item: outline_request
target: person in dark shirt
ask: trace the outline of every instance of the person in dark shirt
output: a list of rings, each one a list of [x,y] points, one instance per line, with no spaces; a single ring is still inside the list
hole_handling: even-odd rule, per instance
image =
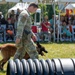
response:
[[[2,18],[1,20],[1,24],[6,24],[7,26],[8,22],[4,19],[6,18]]]

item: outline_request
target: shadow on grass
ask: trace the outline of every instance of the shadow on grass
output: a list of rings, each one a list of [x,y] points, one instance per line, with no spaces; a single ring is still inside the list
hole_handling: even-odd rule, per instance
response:
[[[61,42],[38,42],[41,44],[55,44],[53,43],[58,44],[75,44],[75,40],[74,42],[70,42],[66,41],[67,42],[63,42],[59,41]],[[13,43],[14,44],[16,42],[2,42],[4,43],[0,43],[1,44],[9,43]],[[36,43],[36,42],[35,41],[35,43]]]
[[[55,42],[58,44],[75,44],[75,42]]]
[[[12,43],[16,43],[14,42],[4,42],[0,43],[1,44]]]
[[[58,44],[75,44],[75,40],[74,42],[70,42],[66,41],[68,42],[38,42],[41,44],[55,44],[53,43]]]

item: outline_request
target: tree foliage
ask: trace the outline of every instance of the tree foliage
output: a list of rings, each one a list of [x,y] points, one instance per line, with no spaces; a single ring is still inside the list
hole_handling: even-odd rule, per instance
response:
[[[8,8],[9,10],[13,5],[14,7],[15,3],[11,3],[7,2],[6,4],[0,4],[0,12],[2,12],[4,16],[6,16],[4,15],[8,12]]]
[[[43,19],[43,16],[48,15],[47,8],[46,4],[39,4],[39,8],[41,8],[41,12],[42,14],[41,15]]]
[[[40,2],[39,7],[41,10],[42,15],[41,13],[42,18],[42,20],[44,16],[47,15],[48,15],[49,19],[52,18],[53,13],[53,9],[52,5],[48,5],[41,3]],[[0,10],[3,14],[5,16],[8,11],[8,9],[9,9],[15,5],[15,3],[8,3],[4,4],[0,4]],[[38,16],[37,21],[39,18],[39,14],[37,12],[37,18]],[[58,8],[59,7],[56,7],[56,11]]]

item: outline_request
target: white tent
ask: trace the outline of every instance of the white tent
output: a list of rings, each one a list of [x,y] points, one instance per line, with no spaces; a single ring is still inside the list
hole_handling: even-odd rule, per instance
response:
[[[28,4],[26,3],[17,3],[17,4],[8,10],[8,12],[11,12],[11,10],[14,10],[16,14],[17,9],[20,8],[18,9],[23,10],[27,8],[28,6]]]
[[[24,2],[39,2],[37,1],[48,3],[48,4],[54,2],[52,1],[59,2],[64,2],[62,3],[69,2],[74,3],[75,1],[75,0],[22,0],[23,3]],[[21,0],[0,0],[2,2],[20,2]]]
[[[25,10],[28,6],[30,4],[24,3],[18,3],[7,11],[10,12],[12,10],[14,10],[16,12],[18,8],[21,10]],[[39,13],[41,13],[41,9],[39,7],[36,12]]]
[[[41,13],[41,9],[39,7],[36,11],[37,13]]]
[[[22,0],[22,2],[38,2],[38,0]]]
[[[63,3],[68,2],[75,2],[75,0],[56,0],[54,1],[61,2],[65,2]]]
[[[21,0],[4,0],[7,2],[19,2]]]
[[[75,4],[69,4],[64,8],[67,9],[75,9]]]
[[[38,0],[22,0],[22,2],[38,2]],[[4,0],[7,2],[20,2],[20,0]]]
[[[20,2],[20,0],[0,0],[0,1],[11,2]],[[37,2],[39,0],[22,0],[22,2]]]

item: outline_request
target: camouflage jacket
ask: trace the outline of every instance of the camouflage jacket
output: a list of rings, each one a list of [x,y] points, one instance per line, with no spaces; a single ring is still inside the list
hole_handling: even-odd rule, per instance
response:
[[[16,38],[20,38],[20,40],[23,36],[23,34],[24,30],[25,30],[32,33],[31,28],[31,19],[30,14],[26,11],[28,10],[25,10],[21,12],[18,18],[17,29],[17,31]]]

